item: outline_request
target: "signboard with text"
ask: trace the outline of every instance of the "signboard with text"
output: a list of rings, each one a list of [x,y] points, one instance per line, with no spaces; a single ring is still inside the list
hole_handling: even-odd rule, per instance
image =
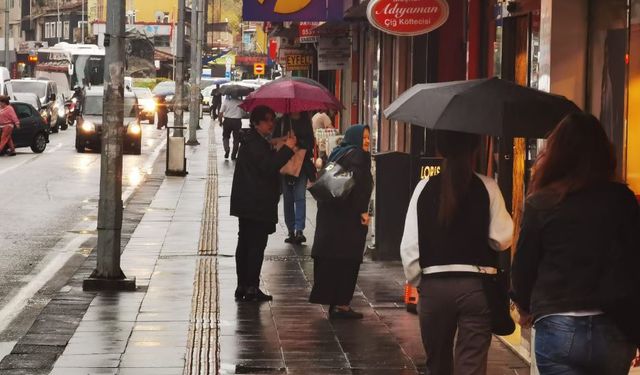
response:
[[[299,70],[308,70],[313,62],[313,58],[311,55],[303,54],[289,54],[291,55],[286,55],[285,60],[286,60],[285,64],[286,70],[290,71]]]
[[[245,21],[273,21],[277,22],[294,21],[319,21],[340,20],[342,17],[343,5],[343,0],[332,0],[327,2],[326,0],[244,0],[242,19]]]
[[[437,29],[445,23],[449,15],[449,7],[446,0],[371,0],[367,8],[367,17],[369,21],[373,26],[386,33],[401,36],[410,36],[424,34]]]
[[[340,70],[348,67],[351,54],[351,43],[349,38],[342,37],[340,38],[320,38],[318,45],[318,70]]]

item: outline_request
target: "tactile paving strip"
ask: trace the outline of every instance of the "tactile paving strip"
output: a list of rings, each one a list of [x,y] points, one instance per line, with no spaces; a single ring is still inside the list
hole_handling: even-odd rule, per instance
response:
[[[204,213],[202,217],[200,238],[199,245],[199,255],[217,255],[217,231],[216,227],[217,213],[217,166],[216,159],[215,132],[212,124],[209,133],[208,168],[206,185]]]

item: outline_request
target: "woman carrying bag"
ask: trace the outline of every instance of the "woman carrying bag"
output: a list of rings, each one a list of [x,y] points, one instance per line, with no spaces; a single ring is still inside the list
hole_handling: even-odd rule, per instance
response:
[[[445,159],[442,171],[439,175],[423,180],[417,185],[409,204],[401,246],[401,256],[407,280],[419,289],[420,296],[418,309],[423,343],[427,357],[427,373],[433,375],[485,375],[487,370],[487,358],[492,336],[492,314],[486,288],[486,278],[497,274],[498,252],[506,249],[511,245],[513,225],[497,183],[492,179],[474,172],[474,167],[480,144],[480,136],[448,131],[436,131],[437,150]],[[454,339],[457,335],[454,352]]]
[[[371,159],[369,151],[370,141],[370,131],[368,125],[352,125],[346,132],[341,144],[333,150],[329,158],[329,162],[339,162],[341,166],[352,172],[355,184],[347,197],[341,200],[319,201],[316,222],[316,229],[312,251],[314,262],[314,283],[310,298],[310,302],[329,306],[329,319],[360,319],[364,316],[350,307],[350,302],[353,296],[360,266],[362,262],[369,222],[368,206],[373,187],[373,179],[371,173]]]

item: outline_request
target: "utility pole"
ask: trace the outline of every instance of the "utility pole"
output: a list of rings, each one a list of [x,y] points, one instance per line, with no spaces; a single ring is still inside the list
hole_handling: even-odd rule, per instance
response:
[[[184,123],[183,119],[184,97],[184,45],[185,23],[185,0],[178,0],[178,22],[176,40],[176,56],[175,83],[174,124],[175,128],[172,136],[183,137],[183,132],[182,128]]]
[[[11,70],[10,63],[10,43],[9,45],[10,25],[9,14],[10,0],[5,0],[4,23],[4,57],[5,67]]]
[[[199,40],[200,29],[198,20],[200,0],[191,0],[191,16],[190,39],[191,44],[190,53],[190,82],[191,86],[190,91],[190,98],[189,109],[190,113],[189,120],[189,138],[186,145],[196,145],[200,143],[197,140],[196,133],[199,123],[199,90],[200,72],[198,69],[198,64]]]
[[[123,0],[108,0],[105,40],[106,54],[105,53],[103,120],[99,208],[98,215],[98,229],[97,266],[89,278],[83,281],[83,290],[135,290],[135,279],[127,279],[120,267],[121,234],[123,210],[122,193],[122,133],[124,117],[125,30],[125,8]]]
[[[59,32],[58,28],[59,28],[61,24],[60,11],[60,0],[57,0],[57,21],[55,31],[56,29],[56,35],[58,43],[61,41],[61,32]]]
[[[85,19],[85,0],[81,0],[82,4],[81,19],[82,20],[81,25],[82,23],[81,32],[81,43],[84,44],[85,42],[85,26],[86,28]]]

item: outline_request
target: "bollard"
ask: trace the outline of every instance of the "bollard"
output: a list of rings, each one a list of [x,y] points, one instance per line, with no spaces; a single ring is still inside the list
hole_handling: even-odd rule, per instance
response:
[[[184,136],[170,136],[170,129],[187,129],[183,126],[167,126],[166,165],[165,175],[170,176],[186,176],[188,173],[186,169],[185,142]]]

